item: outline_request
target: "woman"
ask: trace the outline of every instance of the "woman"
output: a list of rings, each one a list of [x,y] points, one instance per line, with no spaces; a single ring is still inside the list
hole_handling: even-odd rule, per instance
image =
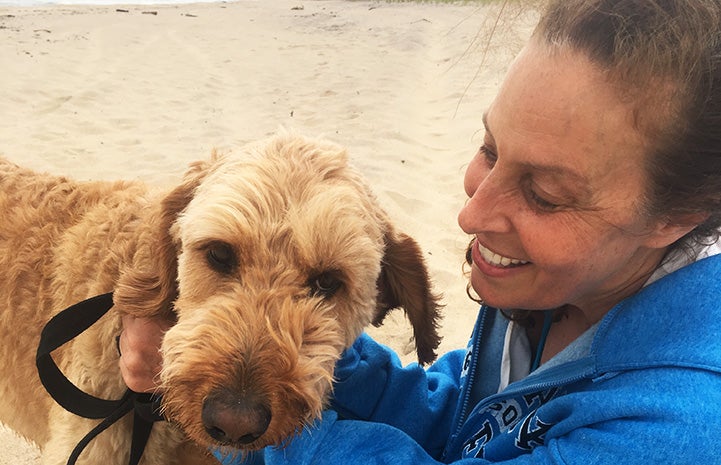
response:
[[[721,256],[716,242],[721,221],[721,2],[706,0],[556,0],[547,7],[530,41],[513,64],[495,99],[482,117],[486,131],[483,144],[468,167],[463,184],[469,199],[459,215],[459,226],[472,237],[468,255],[471,266],[470,285],[483,303],[468,349],[449,353],[426,371],[414,365],[402,369],[395,355],[363,335],[338,363],[333,409],[284,448],[264,450],[265,463],[435,463],[582,464],[717,463],[721,454],[721,337]],[[130,351],[135,334],[130,326],[123,338]],[[136,383],[131,363],[123,368],[130,383]]]

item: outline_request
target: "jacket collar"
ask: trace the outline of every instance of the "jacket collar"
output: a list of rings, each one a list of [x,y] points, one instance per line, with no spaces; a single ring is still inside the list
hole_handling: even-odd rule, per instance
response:
[[[647,286],[633,296],[621,302],[608,313],[601,322],[591,347],[591,354],[595,356],[598,370],[608,372],[640,368],[667,366],[695,367],[721,372],[721,262],[721,255],[715,255],[698,261],[673,272]]]

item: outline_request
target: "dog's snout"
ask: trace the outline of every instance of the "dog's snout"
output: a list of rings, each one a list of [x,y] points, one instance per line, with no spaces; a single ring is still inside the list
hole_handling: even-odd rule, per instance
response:
[[[261,437],[266,432],[271,420],[271,412],[268,406],[256,396],[234,392],[228,389],[222,389],[210,395],[203,404],[202,415],[203,426],[208,434],[215,440],[223,444],[240,446],[249,444]]]

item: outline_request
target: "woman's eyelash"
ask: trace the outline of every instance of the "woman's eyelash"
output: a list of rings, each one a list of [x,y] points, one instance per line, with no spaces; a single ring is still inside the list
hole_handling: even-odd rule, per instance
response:
[[[493,167],[497,160],[497,154],[492,150],[486,144],[482,144],[479,149],[479,153],[484,156],[489,166]]]
[[[542,210],[551,211],[558,209],[560,205],[546,200],[537,194],[530,186],[527,190],[529,199],[533,203]]]

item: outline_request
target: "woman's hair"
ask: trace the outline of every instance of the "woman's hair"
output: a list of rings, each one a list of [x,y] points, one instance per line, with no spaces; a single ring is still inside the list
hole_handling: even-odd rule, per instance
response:
[[[534,38],[556,46],[567,46],[586,55],[606,73],[608,82],[617,87],[620,96],[633,104],[635,125],[648,139],[650,150],[646,157],[649,183],[643,205],[646,214],[684,223],[684,218],[708,218],[676,244],[696,245],[717,240],[721,221],[721,0],[550,0],[534,32]]]

